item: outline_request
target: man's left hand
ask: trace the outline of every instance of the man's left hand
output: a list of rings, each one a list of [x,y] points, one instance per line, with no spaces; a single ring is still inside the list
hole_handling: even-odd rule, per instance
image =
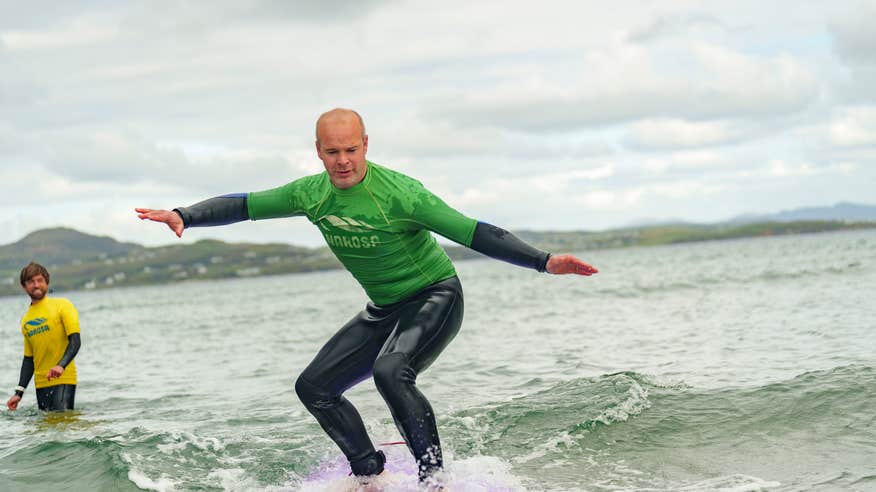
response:
[[[549,259],[546,265],[546,272],[553,274],[575,274],[589,276],[599,272],[596,268],[589,264],[569,254],[552,255]]]
[[[53,367],[48,371],[46,376],[47,380],[51,380],[55,378],[60,377],[63,373],[65,369],[61,365],[57,365]]]

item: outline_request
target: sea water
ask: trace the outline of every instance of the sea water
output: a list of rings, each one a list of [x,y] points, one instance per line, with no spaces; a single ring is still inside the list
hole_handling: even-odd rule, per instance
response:
[[[876,490],[876,230],[583,252],[579,256],[601,269],[595,277],[549,276],[488,259],[456,262],[465,291],[465,320],[459,335],[417,383],[437,412],[451,490],[646,491]],[[46,415],[36,410],[32,383],[18,411],[0,411],[0,491],[115,490],[318,490],[321,470],[346,473],[340,453],[294,396],[293,381],[330,335],[365,305],[366,299],[348,272],[327,272],[106,290],[58,292],[78,306],[82,328],[76,412]],[[28,301],[22,296],[0,298],[0,376],[10,390],[17,383],[23,348],[18,323]],[[376,444],[400,440],[387,409],[370,380],[349,391]],[[411,462],[403,445],[384,447],[398,467]]]

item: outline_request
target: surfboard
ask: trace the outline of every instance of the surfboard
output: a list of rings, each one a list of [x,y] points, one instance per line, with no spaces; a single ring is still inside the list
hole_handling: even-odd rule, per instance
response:
[[[420,486],[415,462],[404,446],[392,446],[383,449],[387,459],[384,473],[377,477],[369,477],[366,481],[350,475],[349,465],[343,456],[328,457],[306,475],[296,486],[296,490],[307,492],[418,492],[433,490],[447,492],[509,492],[525,490],[522,484],[510,471],[510,465],[496,458],[480,456],[463,459],[448,460],[445,452],[445,470],[439,478],[442,488],[434,484],[432,489]]]

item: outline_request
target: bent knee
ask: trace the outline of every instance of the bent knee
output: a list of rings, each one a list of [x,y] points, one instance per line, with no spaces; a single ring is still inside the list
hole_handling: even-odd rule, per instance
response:
[[[379,357],[375,362],[373,369],[373,376],[375,384],[380,391],[391,388],[399,384],[415,384],[416,380],[416,373],[411,367],[405,354],[401,353],[391,353]]]
[[[333,395],[329,392],[312,383],[306,379],[302,375],[297,378],[295,385],[295,391],[298,397],[305,405],[312,406],[322,406],[332,401],[337,399],[337,395]]]

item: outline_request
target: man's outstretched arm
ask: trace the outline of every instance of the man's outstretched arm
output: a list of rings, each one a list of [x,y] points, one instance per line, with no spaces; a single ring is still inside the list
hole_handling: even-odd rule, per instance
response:
[[[554,274],[576,274],[589,276],[599,272],[596,268],[569,254],[553,255],[535,248],[521,240],[507,230],[482,222],[478,222],[473,234],[470,248],[490,257],[511,263],[520,266]]]
[[[224,225],[242,221],[249,219],[246,193],[235,193],[212,198],[187,207],[179,207],[172,210],[158,210],[143,208],[135,208],[139,218],[164,223],[180,238],[185,228],[192,227],[202,227]]]

